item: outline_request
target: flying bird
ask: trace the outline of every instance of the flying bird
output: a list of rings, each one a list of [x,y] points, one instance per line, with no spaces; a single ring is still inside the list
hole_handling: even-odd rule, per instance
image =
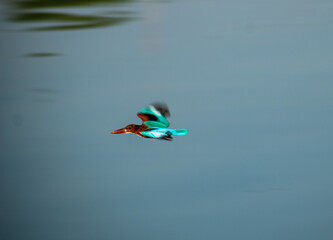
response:
[[[131,133],[146,138],[151,138],[172,141],[172,135],[186,135],[189,131],[186,129],[170,129],[168,128],[170,124],[167,118],[170,117],[170,112],[166,104],[162,103],[156,102],[144,108],[136,114],[142,121],[142,125],[130,124],[123,128],[111,132],[111,134]]]

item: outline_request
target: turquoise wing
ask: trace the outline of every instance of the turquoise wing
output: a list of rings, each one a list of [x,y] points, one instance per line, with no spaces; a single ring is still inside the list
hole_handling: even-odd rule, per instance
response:
[[[167,128],[170,124],[168,120],[166,118],[170,116],[170,113],[168,108],[167,105],[160,103],[155,103],[141,110],[137,115],[142,121],[144,125],[145,125],[149,128]]]
[[[171,141],[172,139],[172,135],[184,136],[185,135],[189,132],[188,131],[187,129],[177,129],[159,128],[156,128],[144,131],[143,131],[140,133],[146,137],[150,138],[154,138],[163,140],[167,140]]]
[[[188,132],[188,130],[186,129],[175,129],[161,128],[157,128],[155,129],[144,131],[142,131],[141,134],[147,137],[154,138],[160,138],[166,135],[170,136],[172,135],[183,136],[187,134]]]

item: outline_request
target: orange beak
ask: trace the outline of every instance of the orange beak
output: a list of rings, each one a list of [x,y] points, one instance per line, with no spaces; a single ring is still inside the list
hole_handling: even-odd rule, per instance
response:
[[[116,130],[110,133],[113,134],[120,134],[128,132],[127,131],[127,129],[126,128],[123,128]]]

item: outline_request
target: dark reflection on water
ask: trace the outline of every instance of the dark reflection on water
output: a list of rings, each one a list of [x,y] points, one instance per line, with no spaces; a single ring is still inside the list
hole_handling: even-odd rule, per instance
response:
[[[56,53],[46,52],[41,52],[39,53],[31,53],[23,55],[23,57],[37,57],[35,58],[44,57],[52,57],[59,56],[63,56],[63,54]]]
[[[47,93],[45,94],[50,93],[55,93],[59,92],[55,90],[50,88],[32,88],[34,89],[29,89],[30,92],[39,93]]]
[[[54,89],[50,88],[32,88],[27,90],[31,95],[32,99],[34,102],[45,103],[52,103],[56,102],[56,97],[58,93],[58,91]]]
[[[109,4],[117,3],[117,7],[121,4],[132,2],[131,0],[103,0],[91,1],[85,0],[51,1],[42,1],[37,0],[33,1],[13,1],[15,9],[11,18],[12,21],[21,22],[32,22],[47,23],[47,25],[30,28],[28,30],[41,31],[73,30],[87,29],[117,25],[128,21],[137,19],[134,12],[117,10],[115,11],[109,11],[104,14],[79,14],[59,12],[59,8],[68,7],[98,6],[101,4]],[[48,11],[42,11],[42,9],[47,7]],[[50,22],[57,23],[49,26]],[[54,11],[58,8],[57,12]]]

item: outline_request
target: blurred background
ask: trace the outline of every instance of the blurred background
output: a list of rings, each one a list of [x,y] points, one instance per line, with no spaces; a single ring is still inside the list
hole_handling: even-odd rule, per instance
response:
[[[333,2],[324,0],[272,0],[268,1],[222,0],[137,0],[13,0],[0,2],[1,75],[0,90],[1,135],[0,168],[1,199],[0,212],[0,238],[4,240],[38,239],[55,240],[63,239],[80,240],[96,239],[153,240],[252,239],[333,240],[333,78]],[[153,101],[166,101],[171,111],[171,128],[189,128],[189,134],[169,142],[139,138],[134,135],[110,135],[110,132],[131,123],[141,123],[135,114]]]

